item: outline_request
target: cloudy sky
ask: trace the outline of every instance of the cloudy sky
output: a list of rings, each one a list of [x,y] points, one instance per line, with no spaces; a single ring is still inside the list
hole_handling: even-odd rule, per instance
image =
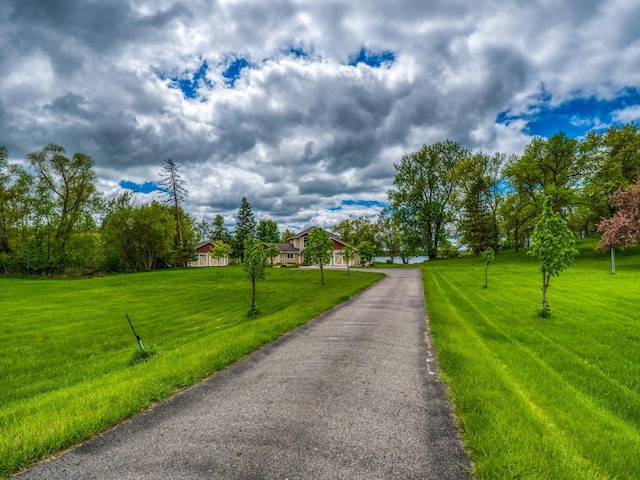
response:
[[[347,0],[3,0],[0,9],[0,144],[8,147],[12,161],[22,161],[26,154],[54,142],[71,154],[78,151],[94,157],[100,190],[109,198],[129,187],[144,190],[159,179],[163,159],[170,157],[179,164],[190,196],[184,208],[199,219],[222,214],[230,227],[243,195],[249,200],[257,217],[275,219],[281,227],[304,228],[312,224],[329,227],[350,215],[375,217],[384,204],[393,179],[395,162],[424,145],[447,139],[484,152],[520,153],[533,135],[547,136],[562,130],[576,137],[591,129],[640,119],[640,3],[636,0],[595,1]],[[155,194],[137,193],[140,202]]]

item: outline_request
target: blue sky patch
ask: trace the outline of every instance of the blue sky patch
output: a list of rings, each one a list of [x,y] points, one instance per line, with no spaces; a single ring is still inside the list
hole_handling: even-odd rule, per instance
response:
[[[560,131],[564,132],[571,137],[583,137],[588,131],[606,128],[613,123],[627,123],[617,118],[615,113],[629,107],[640,105],[640,90],[633,88],[626,88],[619,97],[611,100],[601,100],[594,97],[586,98],[577,98],[555,107],[548,107],[549,97],[544,97],[539,108],[532,108],[532,113],[520,115],[510,115],[508,111],[500,112],[496,119],[497,123],[507,124],[511,121],[523,119],[528,123],[524,130],[528,134],[547,138]]]
[[[148,194],[155,191],[167,192],[155,182],[146,182],[139,184],[129,181],[123,180],[118,183],[121,188],[132,190],[138,193]]]
[[[363,63],[373,68],[380,68],[384,64],[389,64],[395,62],[395,56],[391,51],[386,51],[378,53],[374,53],[362,48],[358,55],[349,62],[349,66],[356,66],[360,63]]]
[[[185,99],[195,99],[198,95],[198,91],[203,85],[211,88],[212,84],[206,77],[206,74],[208,69],[208,65],[206,61],[203,61],[196,71],[191,72],[187,70],[174,77],[169,77],[170,83],[170,88],[175,88],[181,90]]]
[[[242,69],[250,66],[250,63],[246,59],[242,58],[238,58],[234,60],[222,74],[222,75],[226,80],[227,84],[233,87],[236,81],[240,76]]]
[[[293,47],[288,50],[288,54],[289,54],[297,58],[306,58],[310,55],[302,48],[298,47]]]
[[[341,211],[344,206],[362,206],[367,208],[378,207],[384,208],[388,205],[383,202],[372,200],[343,200],[340,206],[332,207],[328,208],[329,211]]]

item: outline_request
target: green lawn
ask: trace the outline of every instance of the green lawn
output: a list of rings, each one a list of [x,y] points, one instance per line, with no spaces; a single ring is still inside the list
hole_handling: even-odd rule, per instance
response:
[[[548,294],[553,315],[546,320],[538,316],[541,305],[541,278],[534,260],[524,253],[502,252],[489,269],[489,288],[484,290],[484,264],[480,258],[465,258],[430,262],[422,267],[431,328],[438,353],[443,378],[448,384],[466,447],[474,462],[476,478],[483,479],[638,479],[640,475],[640,252],[636,250],[617,257],[617,275],[610,275],[609,254],[593,252],[594,242],[579,243],[581,254],[574,266],[551,280]]]
[[[284,269],[271,269],[266,281],[258,282],[257,303],[262,315],[251,321],[246,315],[250,305],[251,286],[240,267],[225,267],[156,272],[67,281],[25,280],[0,279],[0,477],[4,477],[36,460],[90,437],[187,385],[191,384],[224,367],[350,297],[381,278],[381,274],[337,271],[325,271],[326,286],[321,286],[319,271]],[[139,364],[130,363],[138,345],[124,314],[129,315],[144,344],[158,352],[154,358]]]

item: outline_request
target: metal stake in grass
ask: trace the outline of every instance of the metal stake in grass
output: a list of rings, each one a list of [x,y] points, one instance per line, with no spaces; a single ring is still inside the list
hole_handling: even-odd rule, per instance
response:
[[[136,338],[141,349],[143,351],[145,350],[143,344],[139,335],[138,336],[133,326],[131,321],[128,316],[128,314],[125,314],[133,333]]]

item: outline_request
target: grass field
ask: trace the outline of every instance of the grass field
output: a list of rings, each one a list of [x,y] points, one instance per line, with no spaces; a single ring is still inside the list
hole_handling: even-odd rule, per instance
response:
[[[502,252],[489,268],[489,288],[484,290],[484,265],[481,259],[467,258],[430,262],[422,267],[430,323],[444,379],[448,383],[465,443],[475,465],[475,477],[483,479],[640,479],[640,250],[617,256],[617,275],[610,275],[609,255],[593,251],[594,242],[579,242],[581,254],[573,267],[551,280],[548,294],[553,315],[545,320],[537,315],[541,305],[541,280],[535,261],[524,253]]]
[[[258,283],[257,304],[262,314],[255,319],[247,318],[251,288],[240,267],[225,267],[156,272],[67,281],[23,280],[0,279],[0,477],[4,477],[38,459],[56,452],[102,431],[157,401],[229,364],[355,294],[381,278],[380,274],[336,271],[325,271],[326,285],[321,287],[319,272],[273,268],[266,280]],[[131,364],[138,346],[124,314],[129,315],[145,346],[156,351],[156,356],[142,363]]]

